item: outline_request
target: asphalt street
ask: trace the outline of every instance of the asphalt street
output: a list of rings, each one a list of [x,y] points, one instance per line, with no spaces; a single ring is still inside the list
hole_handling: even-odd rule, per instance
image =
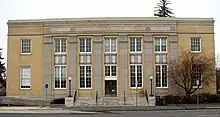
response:
[[[36,117],[135,117],[133,116],[138,117],[220,117],[220,110],[214,109],[209,109],[207,110],[180,110],[158,111],[140,111],[136,112],[134,111],[118,112],[93,114],[57,114],[48,114],[50,115],[44,114],[0,114],[0,117],[31,117],[29,116]]]

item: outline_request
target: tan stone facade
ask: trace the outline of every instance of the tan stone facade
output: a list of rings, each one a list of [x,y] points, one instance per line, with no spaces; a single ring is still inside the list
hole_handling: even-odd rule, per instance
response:
[[[155,63],[156,54],[155,50],[156,38],[162,39],[165,38],[166,54],[167,58],[175,58],[184,50],[191,48],[191,37],[199,37],[201,40],[201,51],[206,51],[210,57],[214,57],[215,50],[214,41],[214,19],[204,18],[133,18],[99,18],[77,19],[53,19],[31,20],[12,20],[8,21],[8,39],[7,84],[7,95],[25,95],[41,97],[45,95],[44,83],[49,83],[48,91],[49,95],[58,96],[65,96],[68,92],[68,77],[72,77],[72,90],[78,90],[78,96],[88,96],[95,95],[96,91],[103,96],[108,92],[107,86],[113,87],[117,96],[123,95],[124,91],[128,94],[135,94],[137,90],[147,89],[150,94],[150,76],[153,76],[153,93],[157,95],[180,94],[183,92],[171,84],[170,80],[167,76],[167,80],[156,81],[156,67]],[[215,83],[204,87],[199,91],[206,92],[216,93],[216,86]],[[21,46],[31,46],[30,54],[21,54]],[[62,65],[56,65],[56,56],[63,56]],[[104,63],[108,60],[104,56],[110,56],[114,63]],[[31,85],[27,87],[21,89],[21,85]],[[85,59],[88,63],[82,60],[81,56],[86,56]],[[110,51],[106,50],[107,47],[114,48]],[[133,60],[132,55],[136,56],[140,56]],[[21,77],[28,79],[22,81]],[[24,41],[22,45],[22,40],[31,40],[29,41]],[[158,41],[161,45],[164,41]],[[134,68],[134,74],[130,73]],[[26,70],[22,67],[28,66]],[[130,80],[132,76],[135,81]],[[162,65],[157,68],[164,68]],[[108,45],[106,40],[110,40]],[[110,73],[105,73],[109,69]],[[107,81],[113,81],[106,84]],[[139,48],[138,44],[142,45]],[[55,81],[56,77],[59,80]],[[160,44],[161,49],[163,48]]]

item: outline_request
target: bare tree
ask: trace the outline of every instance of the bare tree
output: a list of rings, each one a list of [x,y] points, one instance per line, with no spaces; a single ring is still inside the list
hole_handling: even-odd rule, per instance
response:
[[[214,58],[208,56],[207,57],[205,53],[195,54],[197,53],[191,53],[191,51],[185,51],[175,60],[171,60],[169,64],[169,66],[168,73],[170,78],[172,78],[174,84],[175,84],[180,87],[184,90],[187,97],[191,97],[189,96],[194,93],[197,89],[197,85],[196,81],[199,80],[199,85],[203,86],[205,85],[209,85],[210,82],[214,81],[215,75],[216,75],[215,68],[215,62]]]
[[[219,92],[220,89],[220,54],[218,53],[216,57],[216,79],[217,93],[219,93],[220,91]]]
[[[5,63],[2,63],[2,60],[5,58],[2,58],[2,51],[1,53],[2,48],[0,48],[0,96],[5,96],[6,95],[5,91],[6,93],[6,79],[4,77],[6,70],[5,65],[4,67]]]

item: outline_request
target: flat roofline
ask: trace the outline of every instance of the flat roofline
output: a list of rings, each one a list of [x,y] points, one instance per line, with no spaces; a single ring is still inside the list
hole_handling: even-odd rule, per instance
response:
[[[35,23],[40,22],[38,23],[42,22],[57,21],[85,21],[89,20],[100,21],[116,20],[127,21],[132,21],[132,20],[136,21],[140,20],[141,21],[167,21],[165,20],[170,21],[214,21],[214,18],[189,18],[185,17],[187,18],[175,17],[90,17],[86,18],[54,18],[38,19],[28,19],[12,20],[8,20],[8,23],[18,23],[33,22],[37,22]]]

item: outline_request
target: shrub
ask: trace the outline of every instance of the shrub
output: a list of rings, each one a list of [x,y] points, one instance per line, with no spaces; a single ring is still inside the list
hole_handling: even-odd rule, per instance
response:
[[[197,102],[197,95],[191,95],[190,97],[182,96],[166,95],[168,96],[164,96],[163,99],[166,100],[167,103],[170,104],[196,104]],[[220,95],[213,94],[207,93],[201,93],[203,94],[199,94],[199,103],[220,103]]]

